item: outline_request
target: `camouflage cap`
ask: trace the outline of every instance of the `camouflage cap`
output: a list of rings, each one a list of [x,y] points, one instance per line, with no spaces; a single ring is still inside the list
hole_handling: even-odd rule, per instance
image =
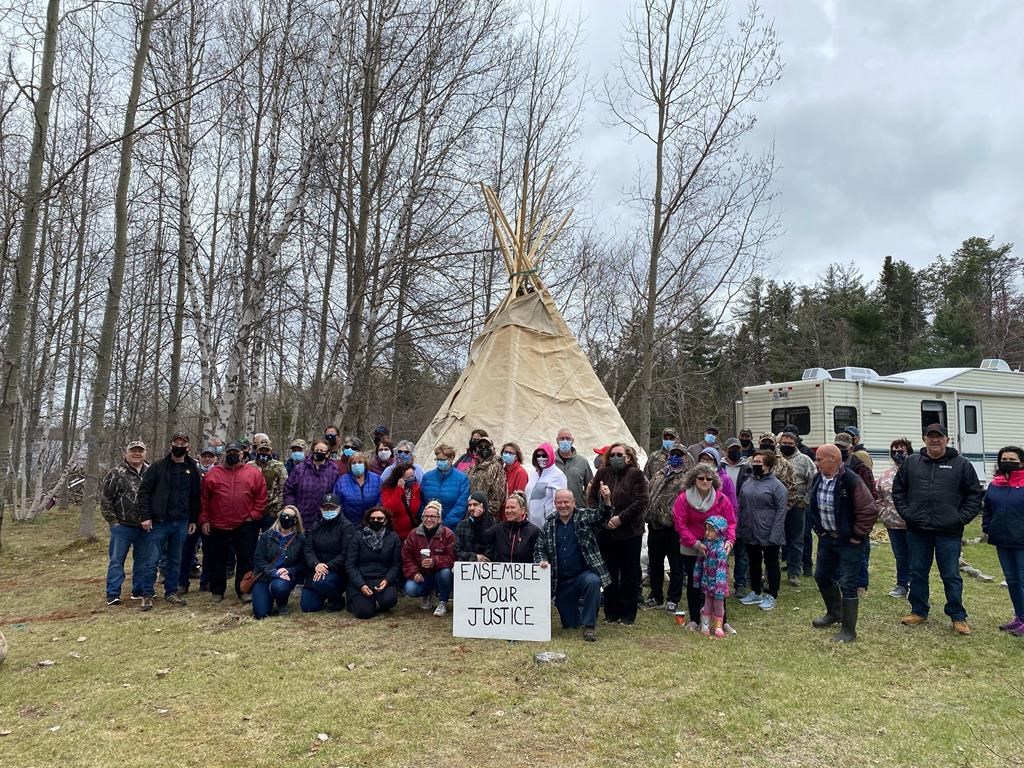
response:
[[[307,445],[305,440],[298,438],[291,440],[288,448],[297,448],[303,451],[307,450]]]
[[[126,450],[131,450],[137,448],[141,448],[142,450],[146,450],[146,444],[141,440],[133,440],[127,444]]]

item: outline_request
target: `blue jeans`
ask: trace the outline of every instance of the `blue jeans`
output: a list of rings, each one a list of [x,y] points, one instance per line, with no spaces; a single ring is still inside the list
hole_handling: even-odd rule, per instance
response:
[[[794,506],[787,511],[784,523],[785,539],[786,543],[784,549],[787,574],[790,577],[799,577],[802,572],[805,519],[806,515],[804,507]]]
[[[737,541],[733,548],[734,566],[734,592],[737,597],[742,596],[748,591],[749,583],[749,556],[747,550],[746,545]]]
[[[868,590],[869,582],[868,570],[871,550],[870,537],[868,537],[863,541],[862,548],[862,555],[861,564],[858,577],[858,587]]]
[[[188,520],[154,522],[150,535],[151,547],[151,556],[146,571],[145,592],[146,596],[153,596],[158,564],[162,554],[166,551],[166,562],[164,587],[166,597],[177,593],[180,568],[180,561],[187,536]]]
[[[908,546],[910,557],[910,592],[909,597],[912,613],[927,618],[929,611],[929,576],[933,559],[936,563],[943,583],[946,600],[944,611],[953,621],[965,621],[968,615],[962,603],[963,581],[959,571],[959,559],[961,551],[961,537],[920,531],[908,531]]]
[[[196,555],[198,546],[201,536],[200,530],[197,524],[195,531],[187,536],[183,546],[179,571],[179,587],[188,587],[190,582],[191,570],[198,562]]]
[[[555,593],[555,605],[564,628],[591,627],[596,626],[597,614],[601,591],[601,581],[597,573],[588,570],[583,572],[573,579],[558,581]]]
[[[910,561],[907,529],[888,529],[888,535],[896,566],[896,584],[905,588],[909,587],[909,579]]]
[[[296,585],[294,580],[286,580],[276,577],[272,579],[261,578],[253,584],[251,602],[254,618],[258,620],[264,618],[269,615],[274,604],[279,608],[287,606],[289,596]]]
[[[110,527],[110,537],[108,551],[109,558],[106,583],[106,594],[108,599],[119,596],[121,588],[126,576],[124,566],[129,549],[133,551],[132,572],[132,596],[152,596],[152,585],[148,594],[145,591],[145,576],[151,556],[151,535],[139,527],[117,524]]]
[[[856,599],[858,595],[858,579],[862,563],[863,551],[862,546],[839,540],[826,533],[819,536],[817,558],[814,577],[822,594],[838,583],[843,599]]]
[[[405,593],[411,597],[429,597],[435,590],[440,601],[447,601],[451,596],[454,578],[452,570],[446,568],[433,573],[424,573],[422,582],[418,583],[411,579],[407,579],[405,583]]]
[[[809,507],[805,507],[804,513],[805,515],[804,523],[803,546],[802,556],[803,570],[809,573],[813,567],[813,531]]]
[[[345,587],[344,581],[340,573],[330,572],[322,579],[316,582],[311,577],[307,578],[300,596],[300,607],[303,612],[315,612],[321,610],[325,602],[329,603],[329,610],[340,610],[343,605],[342,597]]]
[[[997,553],[1006,581],[1016,618],[1024,620],[1024,548],[997,547]]]

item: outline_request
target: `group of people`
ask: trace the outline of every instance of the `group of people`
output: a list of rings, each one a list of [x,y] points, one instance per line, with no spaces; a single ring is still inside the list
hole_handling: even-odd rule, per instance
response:
[[[144,443],[133,440],[103,482],[101,507],[111,529],[106,595],[108,605],[120,605],[127,553],[133,549],[131,597],[151,611],[159,570],[168,606],[183,606],[201,546],[200,588],[223,601],[232,570],[235,591],[259,619],[287,612],[291,592],[301,586],[301,611],[347,610],[365,620],[395,607],[403,593],[440,617],[448,613],[455,561],[534,562],[551,569],[552,598],[564,628],[580,628],[585,640],[594,640],[602,604],[605,623],[633,624],[639,605],[688,616],[687,628],[719,639],[735,631],[727,619],[726,597],[734,595],[741,605],[773,610],[779,600],[783,566],[793,587],[811,574],[813,537],[818,540],[813,576],[826,608],[813,627],[838,626],[837,643],[855,640],[860,598],[868,588],[870,535],[879,517],[887,529],[897,565],[892,597],[910,600],[903,625],[923,624],[929,613],[928,577],[934,559],[945,588],[945,610],[958,634],[970,634],[958,565],[963,528],[984,509],[983,528],[999,551],[1015,614],[1001,629],[1024,636],[1024,451],[1012,446],[999,451],[996,476],[984,495],[972,465],[951,447],[944,425],[930,424],[918,453],[905,438],[890,445],[891,463],[875,481],[872,461],[854,425],[812,452],[793,425],[757,437],[745,429],[722,443],[716,428],[708,425],[699,441],[686,445],[674,427],[663,430],[661,447],[641,467],[636,450],[622,441],[595,449],[592,461],[577,452],[571,428],[558,430],[554,444],[542,443],[526,456],[516,442],[495,443],[483,429],[474,430],[462,455],[444,443],[433,450],[433,466],[421,465],[412,441],[393,441],[384,425],[373,431],[371,449],[331,425],[314,441],[292,440],[282,463],[267,434],[255,434],[250,442],[210,443],[193,460],[187,433],[175,432],[166,455],[149,464]],[[641,590],[645,542],[650,586],[645,600]]]

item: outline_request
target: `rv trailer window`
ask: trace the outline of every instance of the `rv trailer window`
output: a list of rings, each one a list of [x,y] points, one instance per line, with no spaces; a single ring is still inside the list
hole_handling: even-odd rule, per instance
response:
[[[977,407],[972,405],[964,405],[964,430],[966,434],[977,434],[978,430]]]
[[[810,407],[804,407],[777,408],[772,410],[771,415],[771,424],[772,432],[776,434],[780,433],[786,425],[790,424],[795,425],[801,435],[809,434],[811,430],[810,423]]]
[[[836,406],[834,409],[834,432],[837,434],[845,430],[846,427],[851,426],[858,427],[857,408],[850,406]]]
[[[921,414],[922,434],[924,434],[927,426],[934,423],[938,423],[948,427],[946,405],[944,401],[930,400],[925,400],[921,402]]]

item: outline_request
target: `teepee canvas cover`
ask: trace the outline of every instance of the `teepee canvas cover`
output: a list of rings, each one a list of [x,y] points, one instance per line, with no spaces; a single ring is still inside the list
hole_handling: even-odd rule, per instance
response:
[[[554,443],[558,429],[568,426],[574,433],[576,450],[590,461],[593,449],[619,440],[640,449],[536,272],[536,267],[567,220],[568,215],[545,243],[543,238],[550,221],[541,222],[537,239],[530,244],[521,233],[535,230],[524,226],[525,210],[521,210],[514,229],[508,224],[491,189],[483,188],[491,219],[510,277],[510,291],[501,304],[489,315],[479,336],[473,342],[465,369],[416,445],[420,458],[428,457],[438,444],[447,443],[462,451],[473,428],[485,428],[498,450],[504,440],[518,443],[528,464],[531,452],[542,442]]]

